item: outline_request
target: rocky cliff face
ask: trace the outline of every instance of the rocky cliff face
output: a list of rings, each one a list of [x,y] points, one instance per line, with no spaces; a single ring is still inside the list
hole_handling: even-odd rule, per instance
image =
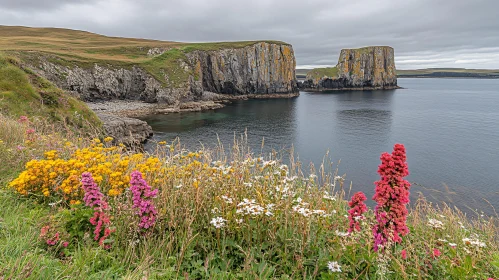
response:
[[[175,72],[168,74],[166,70],[163,74],[164,80],[159,79],[139,66],[124,68],[109,65],[95,64],[90,68],[85,68],[74,65],[58,63],[53,59],[41,59],[40,64],[32,66],[38,73],[55,83],[60,87],[69,91],[86,101],[108,100],[119,99],[138,100],[168,104],[175,104],[206,99],[206,96],[213,96],[213,93],[234,95],[247,94],[260,94],[293,93],[297,92],[295,77],[295,59],[293,50],[290,45],[264,42],[259,42],[248,46],[236,48],[225,48],[214,50],[195,50],[184,53],[175,62]],[[158,53],[159,56],[169,56],[167,52],[163,54]],[[170,85],[172,80],[177,80],[174,86]]]
[[[285,93],[296,92],[295,71],[295,59],[293,50],[290,45],[276,44],[261,42],[249,47],[234,49],[224,49],[216,51],[196,51],[188,55],[194,63],[197,73],[201,78],[203,90],[219,93],[228,94],[262,94]]]
[[[397,88],[397,78],[394,57],[394,49],[386,46],[376,46],[374,47],[368,47],[357,49],[343,49],[340,54],[337,65],[334,69],[335,76],[314,77],[308,76],[306,81],[300,86],[307,89],[323,90],[336,89],[386,89]]]

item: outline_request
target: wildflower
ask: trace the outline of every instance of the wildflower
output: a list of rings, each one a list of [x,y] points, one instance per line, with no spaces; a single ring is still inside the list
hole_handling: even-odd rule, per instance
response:
[[[404,248],[401,252],[401,255],[402,259],[406,260],[407,258],[407,253],[405,249]]]
[[[20,116],[19,120],[17,121],[20,123],[25,123],[29,121],[28,117],[26,116]]]
[[[332,201],[336,201],[336,197],[331,195],[328,195],[330,194],[326,191],[323,196],[324,199]]]
[[[105,137],[103,141],[106,142],[110,142],[114,140],[114,138],[112,137],[106,137],[106,139]]]
[[[344,237],[349,236],[349,232],[341,232],[337,230],[335,231],[337,232],[335,232],[337,236],[342,237]]]
[[[486,246],[486,244],[475,238],[465,238],[461,240],[467,245],[472,246],[470,247],[475,247],[477,249],[481,248],[485,248]]]
[[[104,201],[104,195],[100,191],[100,189],[89,172],[85,172],[82,174],[82,178],[81,182],[84,190],[85,191],[84,198],[85,205],[94,209],[93,217],[90,218],[89,222],[95,227],[94,234],[94,240],[98,241],[99,245],[107,249],[108,249],[112,246],[108,244],[104,244],[104,242],[111,234],[115,230],[111,230],[110,227],[111,223],[110,218],[105,212],[105,210],[108,210],[108,205],[106,201]]]
[[[458,245],[455,243],[449,243],[449,245],[450,247],[454,248]]]
[[[328,262],[328,268],[331,272],[335,273],[333,272],[342,272],[341,270],[341,266],[337,263],[339,262],[333,261],[335,262]]]
[[[96,183],[95,183],[91,173],[85,171],[82,175],[82,179],[81,181],[83,189],[85,192],[83,200],[85,203],[85,205],[91,208],[96,209],[106,210],[108,207],[107,203],[103,199],[104,195],[100,191],[100,189]]]
[[[66,241],[62,243],[62,246],[65,248],[67,248],[69,244],[70,243]]]
[[[166,145],[166,141],[161,141],[157,143],[160,145]]]
[[[225,195],[222,195],[221,197],[224,201],[224,202],[228,204],[232,204],[233,202],[232,198],[229,197]]]
[[[226,220],[224,218],[220,217],[215,217],[217,218],[213,218],[210,222],[210,224],[212,224],[216,229],[221,228],[225,226],[225,224]]]
[[[363,192],[357,192],[352,196],[351,200],[348,204],[351,209],[349,211],[348,209],[350,223],[349,224],[349,228],[348,232],[356,231],[360,231],[360,224],[359,219],[363,219],[363,212],[364,214],[367,210],[367,206],[363,203],[367,198]]]
[[[433,251],[433,258],[438,258],[441,254],[441,253],[438,249],[434,248]]]
[[[390,241],[397,243],[402,241],[401,236],[407,235],[409,231],[406,222],[408,212],[406,206],[409,201],[409,195],[410,183],[402,178],[409,174],[406,159],[405,147],[401,144],[395,144],[392,154],[384,153],[381,156],[381,164],[378,169],[381,179],[375,182],[376,188],[373,198],[377,203],[375,212],[377,223],[373,228],[374,240],[375,240],[374,249],[376,251]]]
[[[238,204],[237,207],[236,213],[246,215],[258,216],[264,213],[266,209],[260,205],[256,203],[255,199],[250,200],[244,197],[243,201]]]
[[[157,215],[157,211],[153,203],[152,198],[156,197],[158,190],[151,190],[151,187],[147,183],[142,177],[142,173],[138,171],[133,171],[131,175],[130,185],[130,189],[132,193],[133,197],[133,207],[137,210],[136,214],[140,217],[139,228],[144,230],[152,227],[155,223]]]
[[[443,229],[443,222],[439,221],[440,220],[432,219],[430,218],[428,222],[428,225],[434,228],[435,229]]]

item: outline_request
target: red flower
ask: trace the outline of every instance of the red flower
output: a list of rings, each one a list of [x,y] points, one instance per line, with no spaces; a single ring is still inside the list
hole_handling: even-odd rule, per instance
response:
[[[405,249],[401,251],[402,260],[403,258],[404,260],[407,259],[407,254]]]
[[[434,248],[436,249],[433,249],[433,258],[436,258],[440,256],[441,254],[441,253],[438,249]]]
[[[406,159],[405,147],[401,144],[395,144],[392,154],[384,153],[380,156],[381,164],[378,169],[380,180],[375,182],[375,194],[372,199],[378,203],[375,208],[375,212],[377,223],[373,228],[373,232],[375,241],[374,248],[375,251],[382,247],[390,240],[396,243],[402,242],[401,236],[407,235],[409,232],[406,222],[408,212],[405,205],[409,202],[409,195],[410,183],[402,177],[409,175]]]
[[[367,198],[363,192],[356,192],[352,197],[350,203],[349,201],[349,205],[351,209],[348,211],[349,215],[349,228],[348,232],[356,231],[360,231],[360,224],[359,219],[363,219],[363,213],[365,213],[368,209],[364,202]]]

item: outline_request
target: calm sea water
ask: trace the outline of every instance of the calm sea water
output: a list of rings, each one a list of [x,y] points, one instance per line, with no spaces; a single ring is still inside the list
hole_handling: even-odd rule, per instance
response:
[[[477,209],[492,213],[492,205],[499,209],[499,80],[463,79],[399,79],[399,85],[406,89],[382,91],[348,91],[321,93],[302,92],[299,97],[290,99],[251,100],[237,102],[215,111],[150,116],[144,119],[157,131],[153,139],[170,141],[178,137],[187,148],[198,148],[202,142],[205,146],[216,145],[218,136],[224,145],[230,145],[235,137],[247,131],[249,142],[256,152],[260,152],[262,139],[265,139],[265,149],[288,149],[292,146],[304,166],[311,162],[318,166],[328,150],[334,164],[341,160],[339,167],[340,174],[346,174],[347,181],[352,183],[352,191],[363,191],[371,197],[374,189],[373,182],[378,179],[377,170],[380,153],[392,150],[394,143],[402,143],[406,146],[410,175],[407,179],[413,183],[411,194],[413,201],[421,192],[432,201],[444,201],[467,211]]]

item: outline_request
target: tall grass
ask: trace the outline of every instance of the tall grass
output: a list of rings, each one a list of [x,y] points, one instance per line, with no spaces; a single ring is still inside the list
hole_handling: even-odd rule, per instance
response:
[[[361,222],[362,230],[348,236],[347,203],[343,184],[344,178],[337,175],[325,156],[325,162],[316,169],[311,167],[311,176],[304,176],[300,165],[291,157],[288,165],[284,165],[276,154],[264,156],[252,153],[243,139],[235,139],[231,149],[205,149],[198,151],[185,151],[177,142],[167,145],[158,143],[155,151],[145,157],[161,158],[159,171],[143,173],[149,184],[160,191],[154,201],[158,214],[155,226],[148,230],[139,230],[137,214],[132,207],[131,194],[127,191],[117,196],[106,196],[110,209],[111,221],[115,230],[108,241],[113,246],[106,251],[93,240],[92,227],[88,222],[89,209],[82,204],[69,206],[54,188],[50,197],[30,196],[24,197],[5,187],[0,193],[0,254],[0,277],[16,279],[68,278],[181,279],[378,279],[380,255],[372,250],[373,240],[371,230],[375,220],[371,209]],[[410,232],[401,243],[390,249],[385,279],[485,279],[499,275],[499,248],[497,219],[488,217],[469,218],[457,210],[446,206],[436,207],[420,198],[410,210],[408,221]],[[40,145],[28,154],[15,148],[27,141],[26,126],[2,116],[0,155],[6,159],[7,167],[0,166],[0,175],[4,186],[22,170],[25,162],[34,158],[41,158],[47,141],[40,137]],[[61,135],[41,126],[38,130],[50,140],[51,149],[59,150],[62,157],[70,158],[73,150],[91,145],[91,141],[72,135]],[[40,228],[49,222],[68,237],[71,244],[63,250],[50,247],[38,239]],[[337,262],[341,267],[341,272],[333,272],[328,269],[329,262]],[[475,246],[468,240],[480,240],[486,247]],[[131,151],[116,148],[115,153],[131,155]],[[441,226],[432,226],[429,219],[440,220]],[[105,178],[99,187],[103,190],[108,188]],[[71,140],[75,145],[68,147],[63,144]],[[434,254],[435,249],[442,253],[437,258]],[[406,252],[406,259],[402,255],[402,249]]]

